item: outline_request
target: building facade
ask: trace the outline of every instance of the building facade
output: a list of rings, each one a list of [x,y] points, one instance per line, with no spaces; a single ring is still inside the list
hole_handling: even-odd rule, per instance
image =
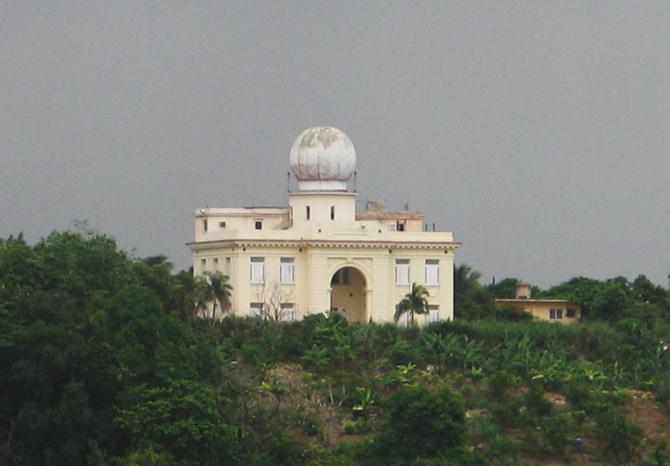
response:
[[[531,298],[531,286],[525,283],[519,282],[516,287],[515,299],[505,299],[503,298],[495,300],[496,306],[514,308],[520,309],[532,315],[534,319],[541,320],[564,323],[569,323],[574,322],[581,318],[581,307],[578,305],[567,300],[560,299],[540,298]]]
[[[290,151],[290,166],[298,185],[298,191],[288,193],[288,205],[284,207],[212,208],[197,209],[195,213],[195,239],[189,245],[193,253],[194,275],[217,271],[229,276],[232,287],[232,313],[241,316],[260,315],[279,320],[300,319],[306,315],[336,309],[352,321],[392,322],[396,305],[410,289],[413,282],[424,285],[430,293],[428,321],[453,318],[453,252],[460,246],[451,232],[424,231],[423,216],[415,211],[388,212],[376,205],[362,212],[355,211],[357,194],[349,189],[348,184],[355,170],[356,156],[355,148],[347,136],[336,128],[322,126],[305,130],[297,138]]]

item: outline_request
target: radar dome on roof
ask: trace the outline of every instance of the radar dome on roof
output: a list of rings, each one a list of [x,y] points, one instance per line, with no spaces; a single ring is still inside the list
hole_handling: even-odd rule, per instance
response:
[[[356,161],[356,153],[353,143],[341,130],[327,125],[305,129],[296,139],[290,151],[290,165],[293,173],[297,179],[300,190],[347,190],[347,182],[354,173]]]

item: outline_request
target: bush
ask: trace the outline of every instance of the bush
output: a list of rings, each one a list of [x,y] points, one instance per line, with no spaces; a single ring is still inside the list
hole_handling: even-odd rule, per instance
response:
[[[524,396],[527,410],[531,413],[538,417],[548,416],[551,414],[553,407],[552,403],[544,397],[543,391],[538,387],[532,386]]]
[[[643,439],[642,430],[638,425],[630,421],[622,414],[618,412],[609,410],[602,413],[598,416],[597,421],[599,429],[598,436],[605,445],[608,453],[620,464],[627,464],[631,462],[637,454]]]
[[[427,458],[438,456],[460,448],[464,441],[465,427],[462,403],[450,389],[446,387],[431,390],[421,386],[405,386],[391,396],[385,406],[388,414],[377,441],[377,453],[387,461],[405,463],[420,457]]]
[[[550,451],[558,454],[562,453],[569,440],[569,436],[571,429],[571,418],[570,413],[562,413],[552,416],[545,417],[540,420],[540,426],[544,436],[544,440],[549,447]]]

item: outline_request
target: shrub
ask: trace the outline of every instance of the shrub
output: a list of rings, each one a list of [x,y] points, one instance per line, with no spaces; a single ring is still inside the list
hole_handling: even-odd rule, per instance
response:
[[[544,440],[549,447],[550,450],[555,453],[562,453],[564,448],[569,440],[571,421],[570,413],[563,413],[552,416],[545,417],[540,420],[540,426],[544,436]]]
[[[597,434],[601,441],[605,444],[607,452],[611,454],[612,458],[620,464],[627,464],[631,462],[637,454],[643,439],[642,430],[638,425],[630,421],[622,414],[615,411],[609,410],[599,414],[597,421],[599,429]]]
[[[404,463],[420,457],[434,457],[458,449],[463,445],[465,430],[463,404],[449,388],[428,389],[421,386],[405,386],[393,394],[386,404],[388,416],[382,426],[380,435],[377,439],[377,451],[379,456],[394,461]]]
[[[670,466],[670,453],[667,447],[667,443],[665,439],[662,439],[656,446],[650,455],[644,458],[643,463],[646,466]]]
[[[531,413],[538,417],[543,417],[551,414],[553,407],[552,403],[544,397],[543,391],[538,386],[532,386],[524,396],[527,410]]]

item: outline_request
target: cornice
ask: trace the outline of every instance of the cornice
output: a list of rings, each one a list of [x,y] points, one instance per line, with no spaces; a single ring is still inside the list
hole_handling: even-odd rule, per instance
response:
[[[328,248],[371,249],[446,249],[451,252],[459,248],[462,243],[458,241],[442,242],[432,242],[410,241],[403,242],[397,241],[363,241],[341,240],[274,240],[252,239],[237,239],[233,240],[221,240],[194,242],[186,243],[192,250],[209,249],[213,249],[219,247],[270,247],[281,248],[290,247],[323,249]]]

